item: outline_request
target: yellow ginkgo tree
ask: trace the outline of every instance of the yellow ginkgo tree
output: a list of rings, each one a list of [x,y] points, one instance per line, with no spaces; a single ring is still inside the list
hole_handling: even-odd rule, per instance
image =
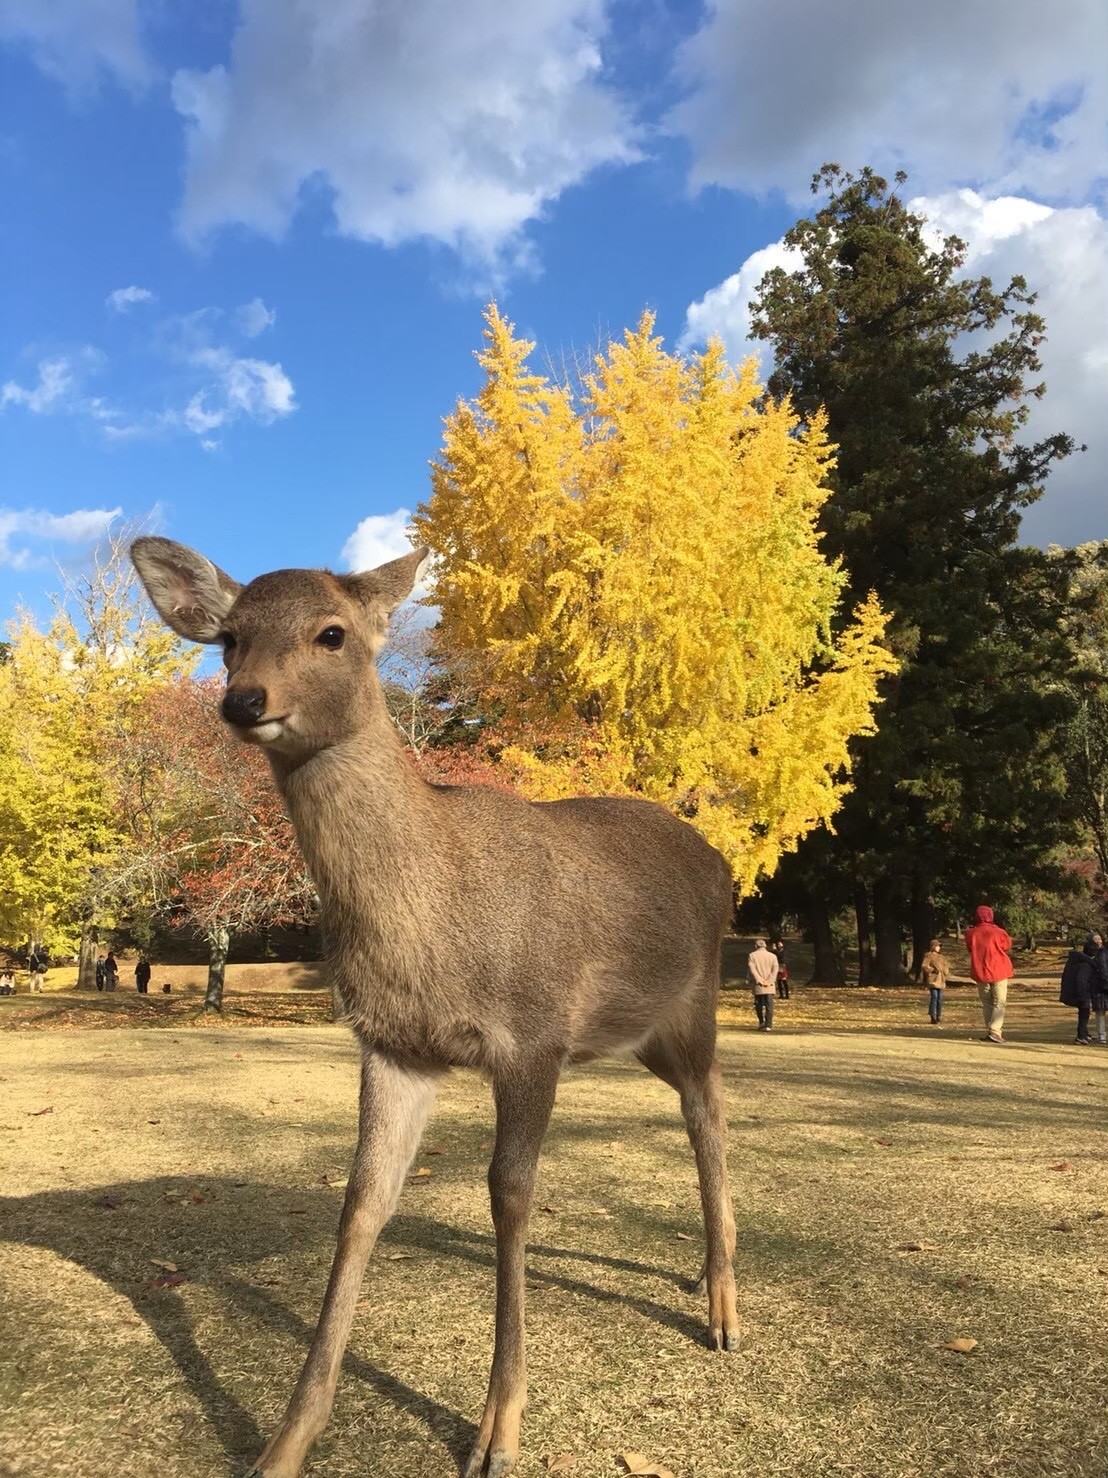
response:
[[[895,666],[883,642],[885,616],[873,598],[850,614],[839,611],[844,574],[820,552],[817,522],[834,453],[818,417],[804,430],[789,405],[767,399],[752,363],[733,371],[717,342],[692,361],[665,352],[650,314],[602,355],[578,386],[559,385],[528,370],[529,345],[491,305],[480,360],[486,379],[475,401],[460,403],[448,420],[429,499],[415,516],[416,531],[438,556],[430,599],[440,612],[439,639],[454,660],[481,662],[504,715],[502,761],[515,770],[526,793],[542,799],[589,791],[644,794],[690,819],[730,859],[739,886],[746,891],[814,826],[831,818],[849,778],[849,741],[873,728],[880,678]]]
[[[68,950],[80,939],[86,977],[91,966],[93,925],[108,922],[116,898],[119,864],[126,845],[118,803],[118,766],[145,696],[156,686],[192,670],[196,657],[149,612],[139,595],[127,552],[128,528],[111,532],[82,572],[69,572],[51,620],[42,626],[25,610],[11,622],[0,668],[0,710],[7,718],[0,730],[0,940],[11,945],[29,940]]]

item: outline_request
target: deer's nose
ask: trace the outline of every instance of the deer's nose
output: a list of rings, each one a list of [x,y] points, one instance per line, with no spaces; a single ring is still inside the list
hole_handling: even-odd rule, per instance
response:
[[[221,705],[222,715],[228,723],[241,727],[249,727],[257,723],[265,713],[267,698],[265,690],[261,688],[227,689]]]

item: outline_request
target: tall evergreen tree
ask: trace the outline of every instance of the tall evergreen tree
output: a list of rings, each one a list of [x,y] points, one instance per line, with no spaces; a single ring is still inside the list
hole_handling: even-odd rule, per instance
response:
[[[863,977],[886,983],[902,977],[901,932],[910,921],[918,950],[933,926],[931,900],[940,893],[973,902],[986,888],[999,900],[1016,879],[1041,869],[1067,816],[1056,735],[1068,701],[1052,678],[1067,659],[1061,633],[1067,579],[1063,565],[1016,543],[1022,510],[1040,496],[1050,466],[1073,449],[1062,433],[1031,444],[1018,440],[1033,400],[1043,396],[1038,349],[1046,330],[1025,280],[1016,277],[1004,288],[962,275],[967,246],[955,237],[939,238],[872,169],[853,174],[829,164],[812,181],[825,200],[812,217],[799,220],[784,239],[803,256],[799,270],[775,269],[763,279],[753,307],[753,333],[772,344],[776,358],[770,393],[789,396],[804,423],[826,411],[830,439],[839,447],[831,497],[820,511],[825,553],[844,562],[851,603],[872,590],[892,616],[889,640],[903,667],[887,685],[876,737],[859,743],[854,784],[831,834],[819,832],[802,845],[784,878],[823,936],[826,911],[848,896],[855,903]]]

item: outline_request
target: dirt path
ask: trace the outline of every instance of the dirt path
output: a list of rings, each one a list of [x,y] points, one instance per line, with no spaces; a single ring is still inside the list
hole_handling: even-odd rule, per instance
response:
[[[695,1181],[672,1093],[628,1063],[599,1063],[566,1079],[543,1162],[530,1254],[530,1401],[520,1478],[541,1474],[543,1456],[575,1452],[574,1478],[610,1478],[620,1450],[644,1451],[682,1478],[955,1475],[1098,1475],[1108,1472],[1108,1422],[1101,1383],[1108,1291],[1108,1051],[1029,1042],[995,1050],[960,1037],[787,1031],[769,1037],[725,1028],[720,1048],[729,1084],[745,1344],[734,1357],[712,1356],[703,1346],[704,1308],[683,1286],[701,1251]],[[0,1473],[78,1478],[219,1478],[241,1472],[292,1387],[322,1294],[354,1128],[357,1062],[341,1028],[13,1032],[0,1045]],[[483,1399],[491,1342],[493,1253],[484,1185],[491,1116],[485,1085],[460,1073],[448,1080],[418,1163],[432,1173],[411,1183],[372,1263],[333,1420],[310,1468],[312,1474],[451,1478]],[[980,1342],[969,1356],[941,1348],[963,1334]]]

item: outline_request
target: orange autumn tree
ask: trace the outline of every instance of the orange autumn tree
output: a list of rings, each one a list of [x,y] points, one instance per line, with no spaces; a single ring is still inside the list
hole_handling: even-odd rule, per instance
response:
[[[734,372],[717,341],[692,362],[667,353],[653,331],[652,314],[607,350],[578,388],[556,384],[528,369],[529,345],[491,305],[479,361],[487,378],[475,401],[460,403],[448,419],[429,498],[414,519],[417,534],[438,556],[430,599],[440,611],[439,636],[450,651],[483,667],[501,713],[501,757],[527,793],[539,799],[583,792],[642,794],[687,817],[727,856],[745,892],[814,826],[831,820],[849,778],[849,740],[872,730],[879,680],[895,666],[883,642],[885,616],[873,598],[842,619],[843,572],[820,553],[817,522],[834,453],[819,417],[803,430],[789,405],[767,399],[751,362]]]

